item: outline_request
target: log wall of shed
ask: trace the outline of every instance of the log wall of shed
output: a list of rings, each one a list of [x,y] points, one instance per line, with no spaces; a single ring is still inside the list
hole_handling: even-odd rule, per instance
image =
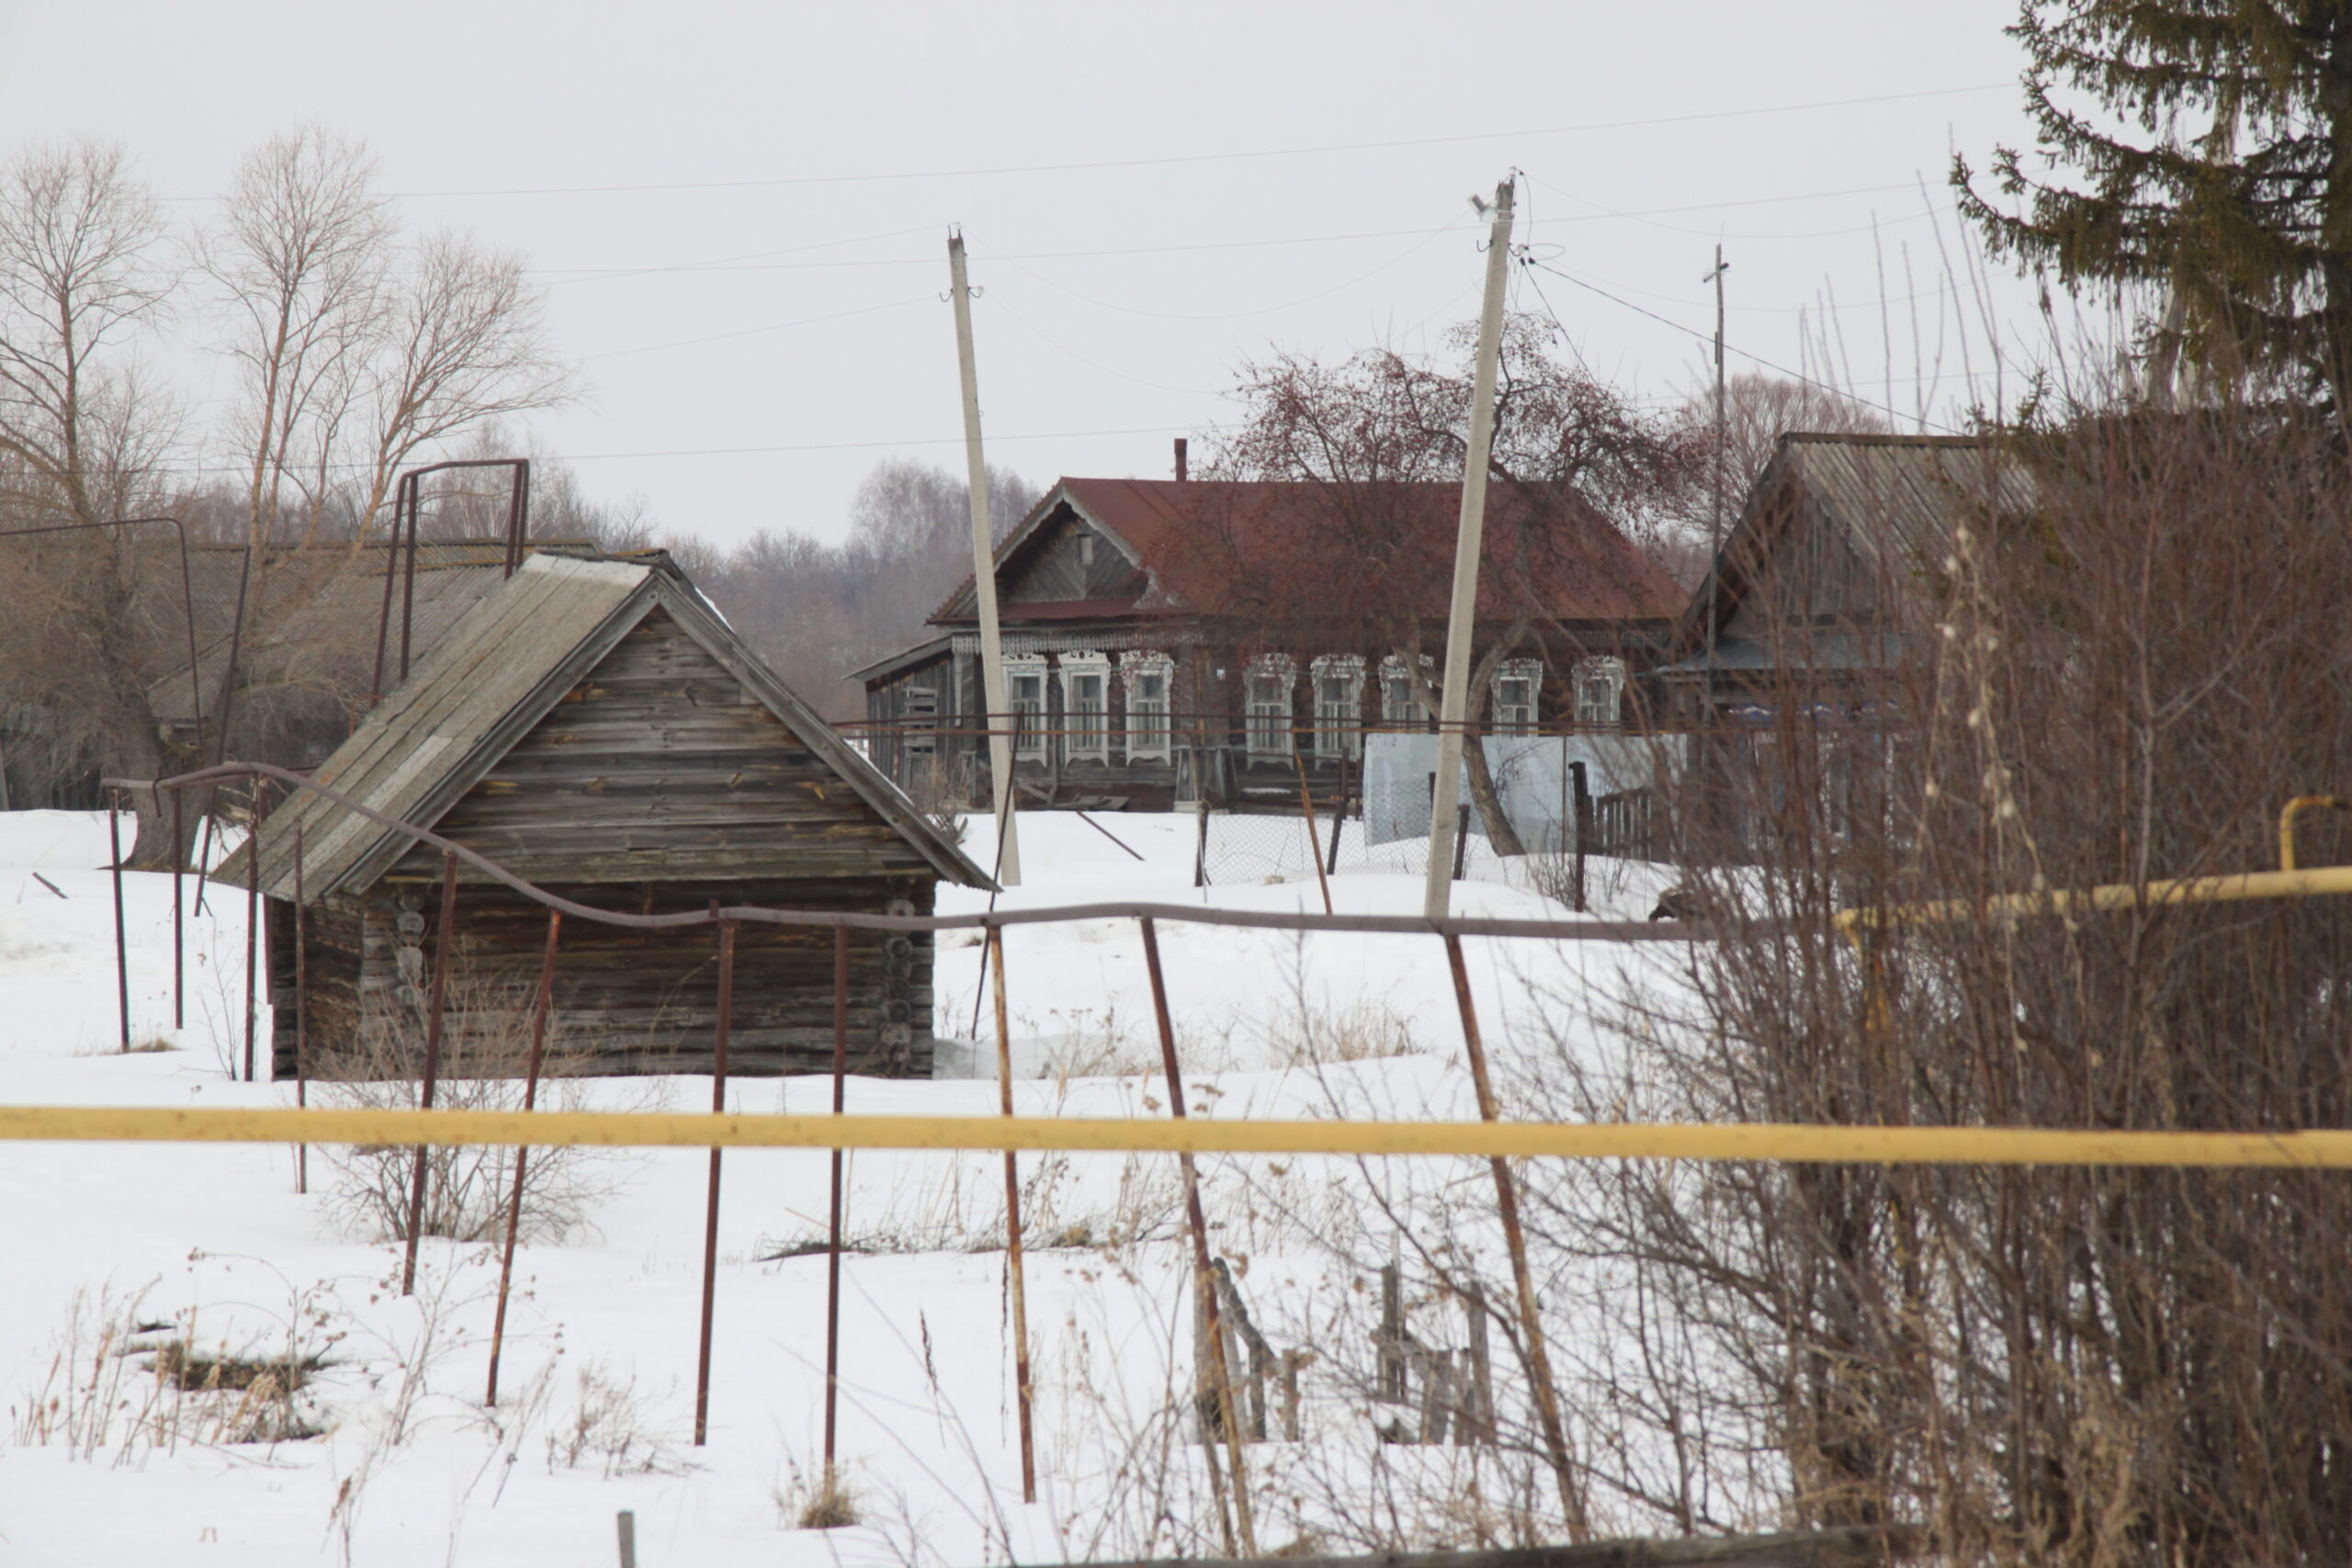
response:
[[[560,930],[549,1048],[571,1071],[619,1075],[710,1072],[717,1019],[718,936],[713,926],[644,931],[569,918]],[[306,919],[308,1071],[316,1077],[420,1071],[439,891],[424,882],[386,882],[363,898],[314,907]],[[747,923],[738,928],[730,1040],[729,1075],[762,1077],[831,1071],[833,1019],[833,931]],[[547,910],[499,886],[463,886],[444,1034],[453,1060],[491,1039],[519,1040],[545,949]],[[851,931],[848,1053],[851,1071],[879,1076],[928,1077],[932,1068],[932,934]],[[934,885],[927,875],[880,884],[796,881],[572,886],[551,889],[582,902],[643,914],[707,908],[713,900],[801,909],[930,914]],[[297,1073],[291,908],[271,901],[270,981],[276,1010],[273,1076],[288,1079]],[[524,1065],[512,1045],[472,1053],[491,1077],[517,1074]]]

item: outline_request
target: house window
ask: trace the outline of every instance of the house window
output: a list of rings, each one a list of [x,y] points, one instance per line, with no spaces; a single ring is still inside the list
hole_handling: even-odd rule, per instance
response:
[[[1384,725],[1395,728],[1419,728],[1426,726],[1429,716],[1414,690],[1413,682],[1403,660],[1391,657],[1383,660],[1381,668],[1381,717]],[[1426,659],[1420,660],[1425,676],[1430,672],[1430,661]]]
[[[1172,729],[1170,719],[1171,661],[1162,653],[1123,654],[1121,663],[1126,711],[1126,753],[1130,761],[1148,759],[1169,760],[1172,754]]]
[[[1107,761],[1109,745],[1108,663],[1101,655],[1071,654],[1060,656],[1068,755],[1072,758]]]
[[[1361,694],[1364,666],[1362,659],[1352,656],[1323,656],[1314,660],[1311,669],[1314,702],[1313,750],[1317,755],[1333,758],[1361,754]]]
[[[1042,656],[1005,660],[1006,692],[1015,734],[1015,756],[1041,760],[1044,754],[1044,719],[1046,674]]]
[[[1295,681],[1295,665],[1287,656],[1271,655],[1252,660],[1245,675],[1245,716],[1248,751],[1253,755],[1288,755],[1292,748],[1293,693]]]
[[[1615,726],[1621,722],[1622,694],[1626,680],[1626,669],[1623,659],[1608,658],[1579,660],[1573,671],[1576,722],[1580,726]]]
[[[1538,697],[1542,678],[1542,665],[1535,660],[1507,660],[1498,668],[1492,685],[1492,732],[1499,734],[1530,733],[1535,728],[1538,710]]]
[[[1078,536],[1077,546],[1078,561],[1081,568],[1090,568],[1094,564],[1096,541],[1092,532],[1082,532]]]

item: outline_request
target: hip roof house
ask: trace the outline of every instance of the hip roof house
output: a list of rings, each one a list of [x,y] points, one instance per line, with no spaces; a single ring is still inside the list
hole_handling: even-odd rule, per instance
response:
[[[467,611],[313,776],[376,810],[441,834],[581,903],[634,913],[678,912],[721,903],[876,913],[930,913],[939,879],[985,888],[989,880],[752,655],[663,555],[585,558],[540,554]],[[297,791],[259,828],[259,888],[266,900],[277,1076],[407,1072],[426,1005],[445,857],[321,795]],[[716,1010],[716,928],[641,931],[571,918],[563,922],[552,1004],[556,1031],[575,1067],[615,1074],[709,1070]],[[752,923],[738,934],[729,1071],[770,1075],[827,1068],[832,1049],[832,932]],[[548,923],[544,908],[460,863],[446,1030],[454,1054],[512,1030],[538,971]],[[859,1071],[910,1077],[930,1072],[932,942],[929,933],[851,933],[850,1051]],[[294,1021],[299,972],[308,1061],[298,1065]],[[241,850],[223,875],[243,886],[249,859]],[[297,961],[298,844],[302,949]]]

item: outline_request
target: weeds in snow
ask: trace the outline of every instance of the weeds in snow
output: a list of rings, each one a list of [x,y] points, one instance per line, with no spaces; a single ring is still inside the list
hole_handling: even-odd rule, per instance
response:
[[[595,1468],[607,1480],[622,1475],[683,1474],[691,1467],[664,1438],[648,1432],[651,1418],[637,1392],[634,1376],[624,1381],[600,1363],[592,1362],[578,1369],[575,1394],[570,1413],[546,1436],[548,1470]]]
[[[316,1286],[296,1296],[281,1341],[241,1340],[235,1348],[200,1335],[197,1308],[159,1318],[144,1309],[149,1290],[122,1298],[102,1286],[94,1299],[86,1289],[75,1292],[43,1371],[10,1411],[12,1441],[21,1447],[63,1447],[75,1458],[90,1461],[110,1449],[119,1465],[149,1450],[281,1444],[320,1436],[323,1417],[307,1390],[341,1335],[332,1331],[323,1292]]]
[[[470,1026],[444,1037],[436,1106],[458,1111],[513,1111],[521,1109],[531,1032],[531,999],[526,986],[461,979],[453,988],[449,1015],[466,1017]],[[491,1145],[438,1146],[428,1150],[422,1233],[469,1243],[502,1237],[514,1163],[510,1150]],[[415,1150],[407,1145],[321,1146],[334,1175],[326,1191],[326,1208],[349,1234],[377,1241],[406,1241]],[[621,1185],[639,1159],[609,1150],[558,1146],[537,1148],[527,1164],[522,1210],[523,1237],[558,1239],[586,1223],[590,1212]],[[422,1099],[417,1073],[424,1055],[422,1020],[363,1031],[364,1047],[334,1062],[340,1077],[313,1088],[317,1103],[347,1109],[416,1109]],[[538,1104],[548,1110],[579,1110],[587,1104],[581,1075],[590,1061],[552,1028],[546,1047]],[[605,1095],[600,1109],[657,1109],[662,1089],[650,1080],[642,1086],[643,1103],[614,1106]]]

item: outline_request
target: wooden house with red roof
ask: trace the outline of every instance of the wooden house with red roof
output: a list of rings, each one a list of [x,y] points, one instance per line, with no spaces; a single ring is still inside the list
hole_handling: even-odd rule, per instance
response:
[[[1226,806],[1297,797],[1296,755],[1320,794],[1336,787],[1370,729],[1430,727],[1403,659],[1417,645],[1428,671],[1441,659],[1459,486],[1389,483],[1340,495],[1319,484],[1061,478],[999,545],[995,568],[1022,805],[1156,808],[1195,799]],[[1524,560],[1497,562],[1494,540],[1530,538],[1532,530],[1489,527],[1491,584],[1481,586],[1479,650],[1510,642],[1490,670],[1488,728],[1498,732],[1621,723],[1630,677],[1647,670],[1666,646],[1682,594],[1671,579],[1596,510],[1577,502],[1547,516]],[[855,672],[866,687],[871,758],[908,789],[978,803],[989,798],[977,597],[969,578],[929,618],[933,637]],[[1500,486],[1490,491],[1490,518],[1515,504]]]

